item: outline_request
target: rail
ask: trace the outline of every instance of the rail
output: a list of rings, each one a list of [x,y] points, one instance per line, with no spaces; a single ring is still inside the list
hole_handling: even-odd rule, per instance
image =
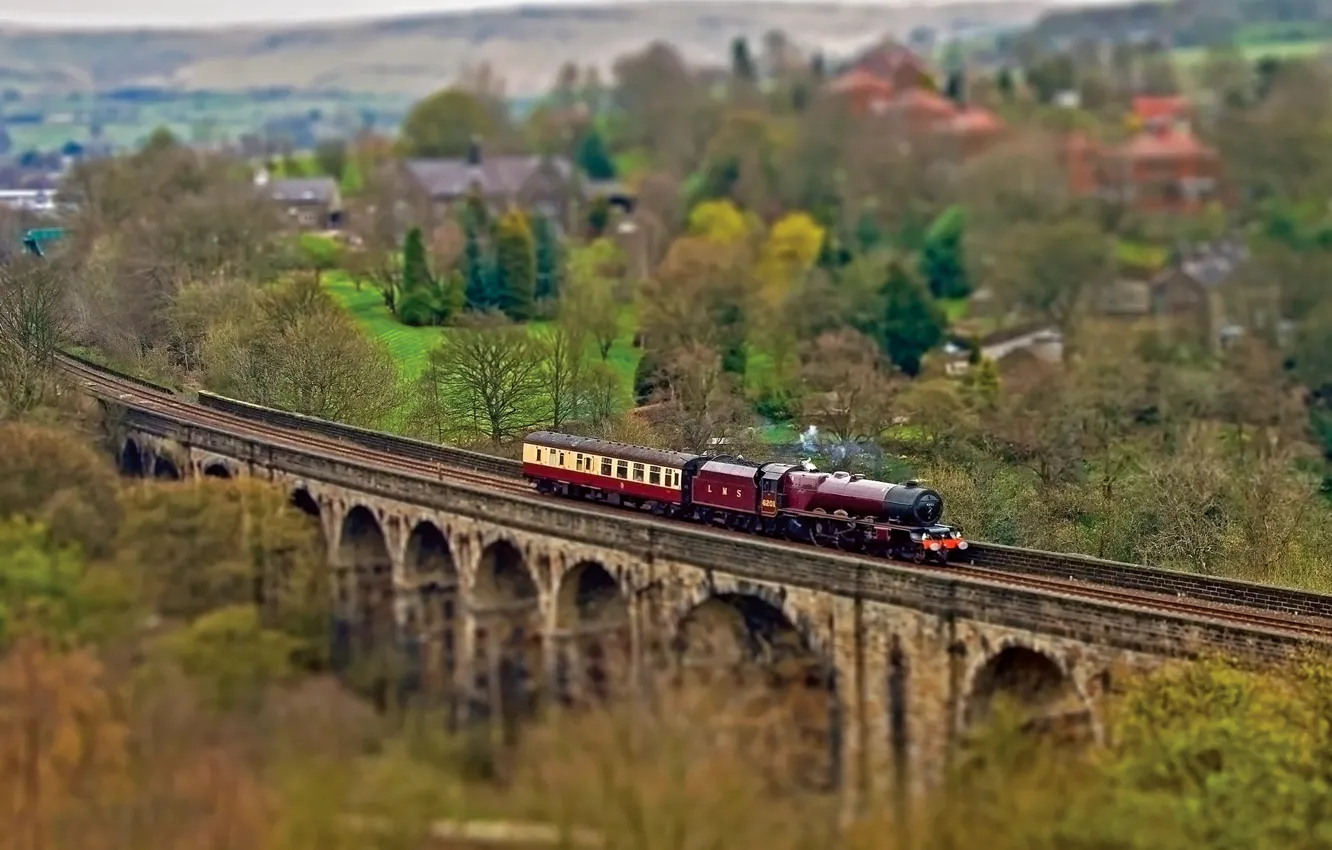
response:
[[[1144,565],[1118,562],[1077,554],[1048,552],[977,541],[968,549],[967,564],[1015,573],[1078,581],[1157,593],[1170,593],[1200,601],[1245,606],[1283,613],[1332,619],[1332,595]],[[279,411],[203,392],[198,394],[202,405],[230,414],[279,427],[318,433],[372,450],[399,454],[416,460],[516,479],[521,478],[521,464],[517,461],[434,444],[306,416]]]
[[[64,358],[77,362],[89,368],[97,370],[116,378],[156,392],[172,395],[176,392],[167,387],[120,371],[108,366],[68,352],[62,352],[57,355],[57,360]]]

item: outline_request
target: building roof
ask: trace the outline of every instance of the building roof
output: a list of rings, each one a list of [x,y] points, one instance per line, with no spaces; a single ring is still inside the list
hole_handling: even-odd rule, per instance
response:
[[[888,105],[889,111],[917,111],[929,113],[940,118],[951,118],[959,113],[956,105],[951,101],[935,93],[921,89],[908,89],[897,94]]]
[[[926,75],[931,75],[931,70],[925,60],[904,45],[889,38],[867,50],[853,62],[853,67],[863,70],[880,77],[890,77],[904,67],[910,67]]]
[[[992,111],[979,107],[967,107],[957,111],[948,124],[948,129],[954,133],[970,135],[998,132],[1004,129],[1004,124]]]
[[[699,455],[631,445],[617,442],[547,431],[529,433],[524,440],[526,444],[576,452],[581,452],[614,459],[638,462],[674,468],[680,468]]]
[[[1193,248],[1172,267],[1163,272],[1155,281],[1158,285],[1174,274],[1182,273],[1206,288],[1213,288],[1224,284],[1250,258],[1250,252],[1242,240],[1224,239]]]
[[[830,92],[841,94],[858,93],[878,94],[889,98],[893,92],[893,87],[890,82],[862,68],[854,68],[833,80],[827,87]]]
[[[338,199],[338,184],[331,176],[312,178],[290,178],[275,180],[268,184],[269,194],[274,200],[283,203],[330,203]]]
[[[1216,156],[1215,152],[1201,141],[1187,129],[1177,128],[1166,130],[1148,130],[1138,134],[1128,141],[1114,150],[1112,155],[1133,159],[1178,159]]]
[[[1187,99],[1181,96],[1144,96],[1134,96],[1132,103],[1132,110],[1135,117],[1144,122],[1166,120],[1181,116],[1189,111],[1190,105]]]
[[[516,193],[548,162],[560,176],[567,179],[573,175],[572,163],[565,157],[544,158],[539,155],[481,157],[480,162],[474,164],[463,158],[449,159],[423,159],[409,160],[406,164],[407,171],[431,197],[456,197],[466,194],[475,183],[483,195],[511,195]]]

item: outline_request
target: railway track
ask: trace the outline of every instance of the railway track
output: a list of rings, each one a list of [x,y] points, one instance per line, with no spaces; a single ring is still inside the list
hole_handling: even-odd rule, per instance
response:
[[[377,468],[406,476],[510,494],[534,500],[543,499],[528,482],[505,475],[421,462],[327,436],[284,428],[183,400],[164,389],[125,379],[74,358],[61,358],[62,367],[83,387],[107,399],[151,411],[191,424],[215,428],[240,437],[255,439],[288,449]],[[1044,594],[1079,598],[1156,613],[1170,613],[1326,640],[1332,636],[1332,620],[1172,595],[972,565],[952,564],[945,568],[952,574],[981,582],[1032,590]],[[646,511],[633,511],[592,502],[559,500],[583,509],[613,516],[629,515],[650,518]],[[711,534],[752,539],[752,535],[663,517],[650,517],[653,521],[669,523]],[[818,551],[846,559],[848,565],[867,570],[885,566],[876,559],[824,549]],[[765,543],[808,552],[809,545],[765,536]],[[896,569],[925,572],[917,566],[888,561]]]

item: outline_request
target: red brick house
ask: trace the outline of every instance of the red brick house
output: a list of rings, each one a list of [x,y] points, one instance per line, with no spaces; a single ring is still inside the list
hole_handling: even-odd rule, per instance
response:
[[[978,107],[961,107],[938,93],[933,73],[926,62],[904,46],[891,41],[886,41],[864,54],[844,73],[829,84],[828,92],[845,99],[852,114],[884,120],[896,133],[912,136],[933,135],[946,155],[964,158],[980,152],[1004,132],[1004,125],[993,113]]]
[[[1155,122],[1120,145],[1102,146],[1080,134],[1069,135],[1065,145],[1065,166],[1071,190],[1080,195],[1098,194],[1108,199],[1121,201],[1137,212],[1164,214],[1189,214],[1202,211],[1212,202],[1225,199],[1222,193],[1223,168],[1218,153],[1198,139],[1186,125]]]

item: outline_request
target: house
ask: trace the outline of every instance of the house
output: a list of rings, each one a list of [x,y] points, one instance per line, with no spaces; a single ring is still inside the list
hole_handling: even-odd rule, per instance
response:
[[[1152,96],[1142,95],[1133,97],[1131,108],[1131,121],[1140,128],[1164,127],[1190,123],[1193,117],[1192,107],[1187,98],[1180,96]]]
[[[1121,202],[1138,213],[1153,214],[1187,215],[1203,211],[1213,202],[1224,201],[1222,164],[1218,153],[1198,139],[1187,125],[1154,123],[1119,145],[1102,145],[1080,133],[1071,134],[1066,140],[1063,154],[1065,170],[1071,190],[1078,195],[1098,195],[1108,200]]]
[[[937,89],[937,84],[934,72],[927,62],[906,46],[889,37],[867,50],[851,63],[848,73],[864,72],[887,83],[896,91],[911,89]]]
[[[891,41],[886,41],[862,55],[847,71],[828,84],[827,92],[844,100],[852,114],[886,121],[896,135],[918,138],[928,136],[930,145],[948,158],[963,159],[983,151],[1005,131],[1002,121],[988,110],[976,106],[960,105],[938,94],[934,74],[925,61],[904,46]]]
[[[336,181],[330,177],[304,178],[293,178],[268,181],[266,175],[262,175],[255,180],[283,212],[290,226],[300,230],[326,230],[339,227],[342,219],[343,205],[340,190]]]
[[[1214,351],[1221,350],[1237,337],[1247,332],[1278,335],[1281,326],[1279,285],[1275,282],[1255,279],[1251,276],[1248,248],[1238,239],[1225,239],[1190,249],[1151,282],[1152,313],[1160,324]]]
[[[569,159],[561,156],[515,155],[486,156],[479,141],[474,141],[466,157],[450,159],[416,159],[405,162],[403,166],[412,203],[423,221],[440,222],[473,191],[478,192],[492,212],[499,213],[511,202],[545,216],[564,229],[577,228],[584,201],[591,196],[587,185],[580,177]],[[616,196],[619,203],[625,203],[625,197]]]

